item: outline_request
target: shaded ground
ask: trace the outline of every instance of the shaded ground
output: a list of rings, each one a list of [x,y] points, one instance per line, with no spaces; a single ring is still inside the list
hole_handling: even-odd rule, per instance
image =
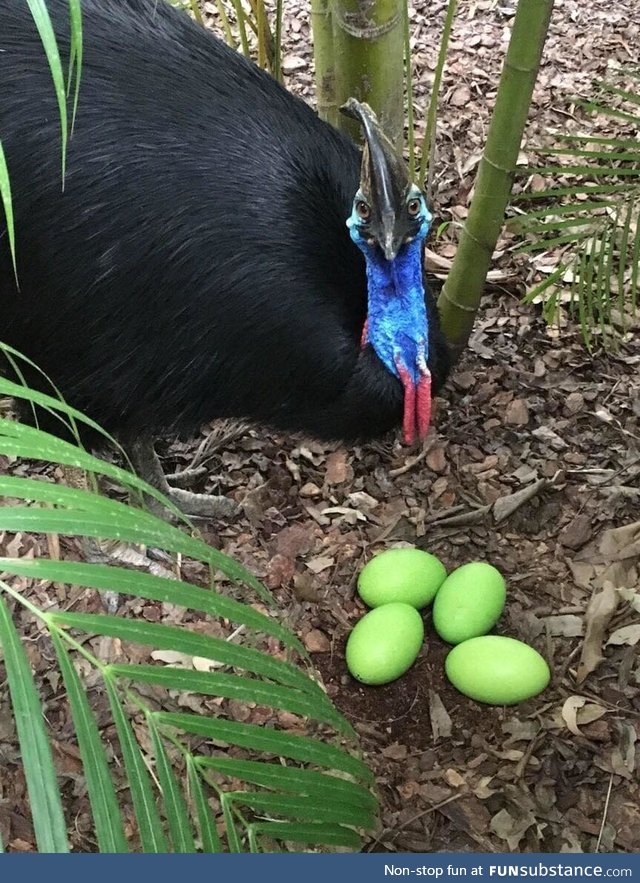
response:
[[[203,532],[211,541],[252,568],[274,591],[292,626],[306,643],[334,701],[355,724],[380,787],[383,826],[369,850],[594,851],[640,850],[640,791],[636,748],[640,729],[640,665],[633,641],[640,619],[638,572],[640,530],[608,532],[637,522],[640,493],[640,342],[630,339],[616,355],[590,357],[570,328],[559,337],[534,312],[518,304],[525,268],[504,255],[496,264],[504,284],[487,298],[470,347],[438,404],[432,435],[424,451],[406,451],[393,440],[348,450],[254,431],[225,439],[211,457],[206,489],[219,489],[243,502],[243,517],[231,526],[203,525]],[[498,631],[530,642],[544,654],[553,668],[553,684],[538,698],[512,709],[486,708],[461,697],[443,678],[444,646],[427,624],[427,640],[417,664],[404,678],[384,688],[364,688],[345,671],[343,649],[348,632],[364,610],[353,594],[358,571],[371,554],[398,542],[414,543],[440,556],[449,569],[473,559],[489,560],[503,571],[508,583],[508,604]],[[512,9],[489,2],[462,2],[444,94],[437,198],[442,218],[463,218]],[[540,130],[567,118],[548,108],[559,89],[578,89],[613,60],[626,61],[635,50],[639,15],[631,1],[579,3],[559,2],[538,91],[532,128]],[[61,693],[50,671],[51,653],[36,631],[28,650],[48,702],[47,717],[60,734],[60,763],[69,779],[69,804],[78,815],[77,847],[86,849],[86,805]],[[5,766],[0,788],[0,822],[16,849],[30,848],[32,838],[7,704],[0,705],[0,747]],[[428,87],[443,3],[432,3],[427,17],[415,12],[418,104]],[[304,93],[308,79],[307,26],[292,10],[288,25],[290,83]],[[616,612],[606,621],[587,605],[594,593],[607,592],[607,582],[624,587]],[[42,554],[44,546],[4,536],[0,552]],[[172,446],[166,465],[187,465],[196,446]],[[151,620],[171,615],[160,606],[138,604],[134,612]],[[613,637],[602,662],[580,680],[600,646]],[[440,261],[452,255],[447,239],[433,247]],[[124,662],[121,647],[106,649]],[[24,464],[11,463],[10,471],[24,471]]]

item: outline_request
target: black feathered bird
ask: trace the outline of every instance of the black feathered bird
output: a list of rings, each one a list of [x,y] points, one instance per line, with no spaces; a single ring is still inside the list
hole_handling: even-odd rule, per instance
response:
[[[78,114],[68,150],[66,180],[61,188],[59,114],[47,60],[25,0],[0,0],[0,132],[12,184],[20,291],[16,289],[6,236],[0,237],[0,338],[34,360],[58,386],[67,401],[93,418],[137,452],[136,462],[162,487],[151,441],[161,435],[190,434],[215,417],[244,417],[278,428],[346,441],[374,437],[402,423],[407,441],[427,431],[431,375],[436,391],[446,377],[447,357],[433,301],[425,291],[421,248],[429,217],[424,201],[367,107],[351,101],[346,110],[361,121],[366,139],[364,153],[265,73],[161,0],[82,0],[84,53]],[[64,64],[70,60],[67,0],[47,0]]]

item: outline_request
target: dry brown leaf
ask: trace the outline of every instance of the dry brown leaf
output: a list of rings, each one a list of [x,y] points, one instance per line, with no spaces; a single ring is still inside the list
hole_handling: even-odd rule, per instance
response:
[[[353,471],[348,464],[346,450],[341,449],[331,453],[327,458],[325,478],[326,483],[330,485],[336,485],[341,484],[353,478]]]
[[[331,648],[331,643],[327,636],[324,633],[317,629],[311,629],[303,638],[303,642],[307,650],[312,653],[317,652],[328,652]]]
[[[167,650],[165,651],[152,651],[150,655],[153,660],[162,662],[168,665],[178,666],[190,668],[192,667],[192,656],[176,651]]]
[[[444,780],[451,786],[456,788],[460,788],[466,786],[466,781],[463,776],[454,769],[447,769],[443,775]]]
[[[264,580],[266,585],[271,589],[277,589],[289,583],[293,577],[295,572],[295,562],[284,555],[278,553],[271,558],[268,564]]]
[[[640,557],[640,521],[617,528],[605,531],[602,535],[599,546],[599,550],[606,560],[615,561]]]
[[[450,737],[452,732],[452,721],[438,693],[430,690],[429,693],[431,727],[434,741],[436,742],[440,739],[445,739]]]
[[[317,574],[331,567],[335,564],[335,558],[327,556],[317,556],[306,561],[306,565],[312,572]]]
[[[626,722],[619,722],[619,734],[618,745],[613,749],[611,759],[611,765],[614,772],[627,778],[630,778],[635,769],[636,742],[639,740],[634,726]]]
[[[520,507],[532,499],[543,489],[548,485],[547,480],[543,478],[511,494],[499,498],[493,505],[493,515],[496,523],[500,523],[511,515]]]
[[[527,830],[532,826],[536,824],[536,819],[532,812],[526,810],[522,812],[518,818],[513,817],[506,809],[501,809],[491,820],[490,827],[493,832],[501,839],[506,841],[510,851],[518,851],[519,844]]]
[[[624,645],[635,646],[640,640],[640,623],[622,627],[614,631],[610,636],[605,646],[614,645]]]
[[[567,698],[562,707],[561,715],[568,729],[575,735],[579,736],[583,735],[579,727],[586,725],[602,717],[607,712],[604,708],[594,703],[587,704],[587,700],[583,697],[574,695]]]
[[[600,664],[604,658],[602,651],[606,629],[618,606],[619,596],[616,590],[611,583],[607,582],[600,592],[593,595],[585,614],[586,631],[576,677],[577,683],[582,683]]]
[[[572,614],[565,614],[563,615],[554,615],[543,618],[547,633],[551,636],[575,637],[583,635],[584,630],[584,623],[582,617]]]
[[[397,761],[405,760],[408,754],[408,749],[406,745],[398,742],[395,742],[382,749],[382,754],[387,758]]]
[[[209,672],[218,668],[222,667],[222,663],[202,657],[194,656],[192,660],[193,667],[196,671],[203,672]]]

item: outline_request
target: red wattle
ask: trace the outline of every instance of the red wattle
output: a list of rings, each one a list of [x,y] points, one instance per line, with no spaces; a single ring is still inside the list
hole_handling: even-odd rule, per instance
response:
[[[397,372],[404,388],[403,436],[405,444],[412,445],[416,437],[421,441],[426,437],[430,425],[431,409],[431,375],[426,365],[416,385],[406,367],[397,358],[396,363]]]
[[[404,404],[403,427],[403,435],[405,444],[409,445],[413,444],[415,438],[416,418],[416,387],[408,370],[400,364],[396,363],[396,365],[400,379],[404,387]]]
[[[431,375],[427,368],[426,374],[420,377],[417,388],[416,397],[416,415],[419,440],[423,440],[426,436],[430,425],[431,409]]]
[[[368,319],[365,320],[362,331],[360,345],[361,349],[363,349],[367,343],[368,333]]]

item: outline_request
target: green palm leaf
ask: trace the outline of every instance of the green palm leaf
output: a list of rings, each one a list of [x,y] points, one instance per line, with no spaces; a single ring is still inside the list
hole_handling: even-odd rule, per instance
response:
[[[557,320],[563,307],[577,316],[586,345],[592,348],[596,335],[600,345],[610,346],[637,320],[638,304],[640,240],[640,143],[615,131],[611,135],[563,134],[556,137],[563,146],[543,146],[536,151],[539,156],[567,160],[566,164],[547,164],[522,170],[522,174],[561,178],[563,183],[518,195],[513,202],[517,215],[509,221],[512,229],[527,237],[517,250],[538,256],[554,269],[527,293],[526,302],[544,300],[543,311],[547,319]],[[603,81],[596,82],[597,100],[577,102],[586,109],[608,119],[610,127],[623,127],[640,119],[634,109],[640,105],[640,94],[635,89]],[[579,202],[570,198],[583,197]]]
[[[4,600],[0,595],[0,645],[3,650],[9,690],[21,748],[22,759],[32,813],[37,844],[40,851],[55,853],[69,852],[66,827],[51,749],[45,729],[42,708],[28,660]]]

